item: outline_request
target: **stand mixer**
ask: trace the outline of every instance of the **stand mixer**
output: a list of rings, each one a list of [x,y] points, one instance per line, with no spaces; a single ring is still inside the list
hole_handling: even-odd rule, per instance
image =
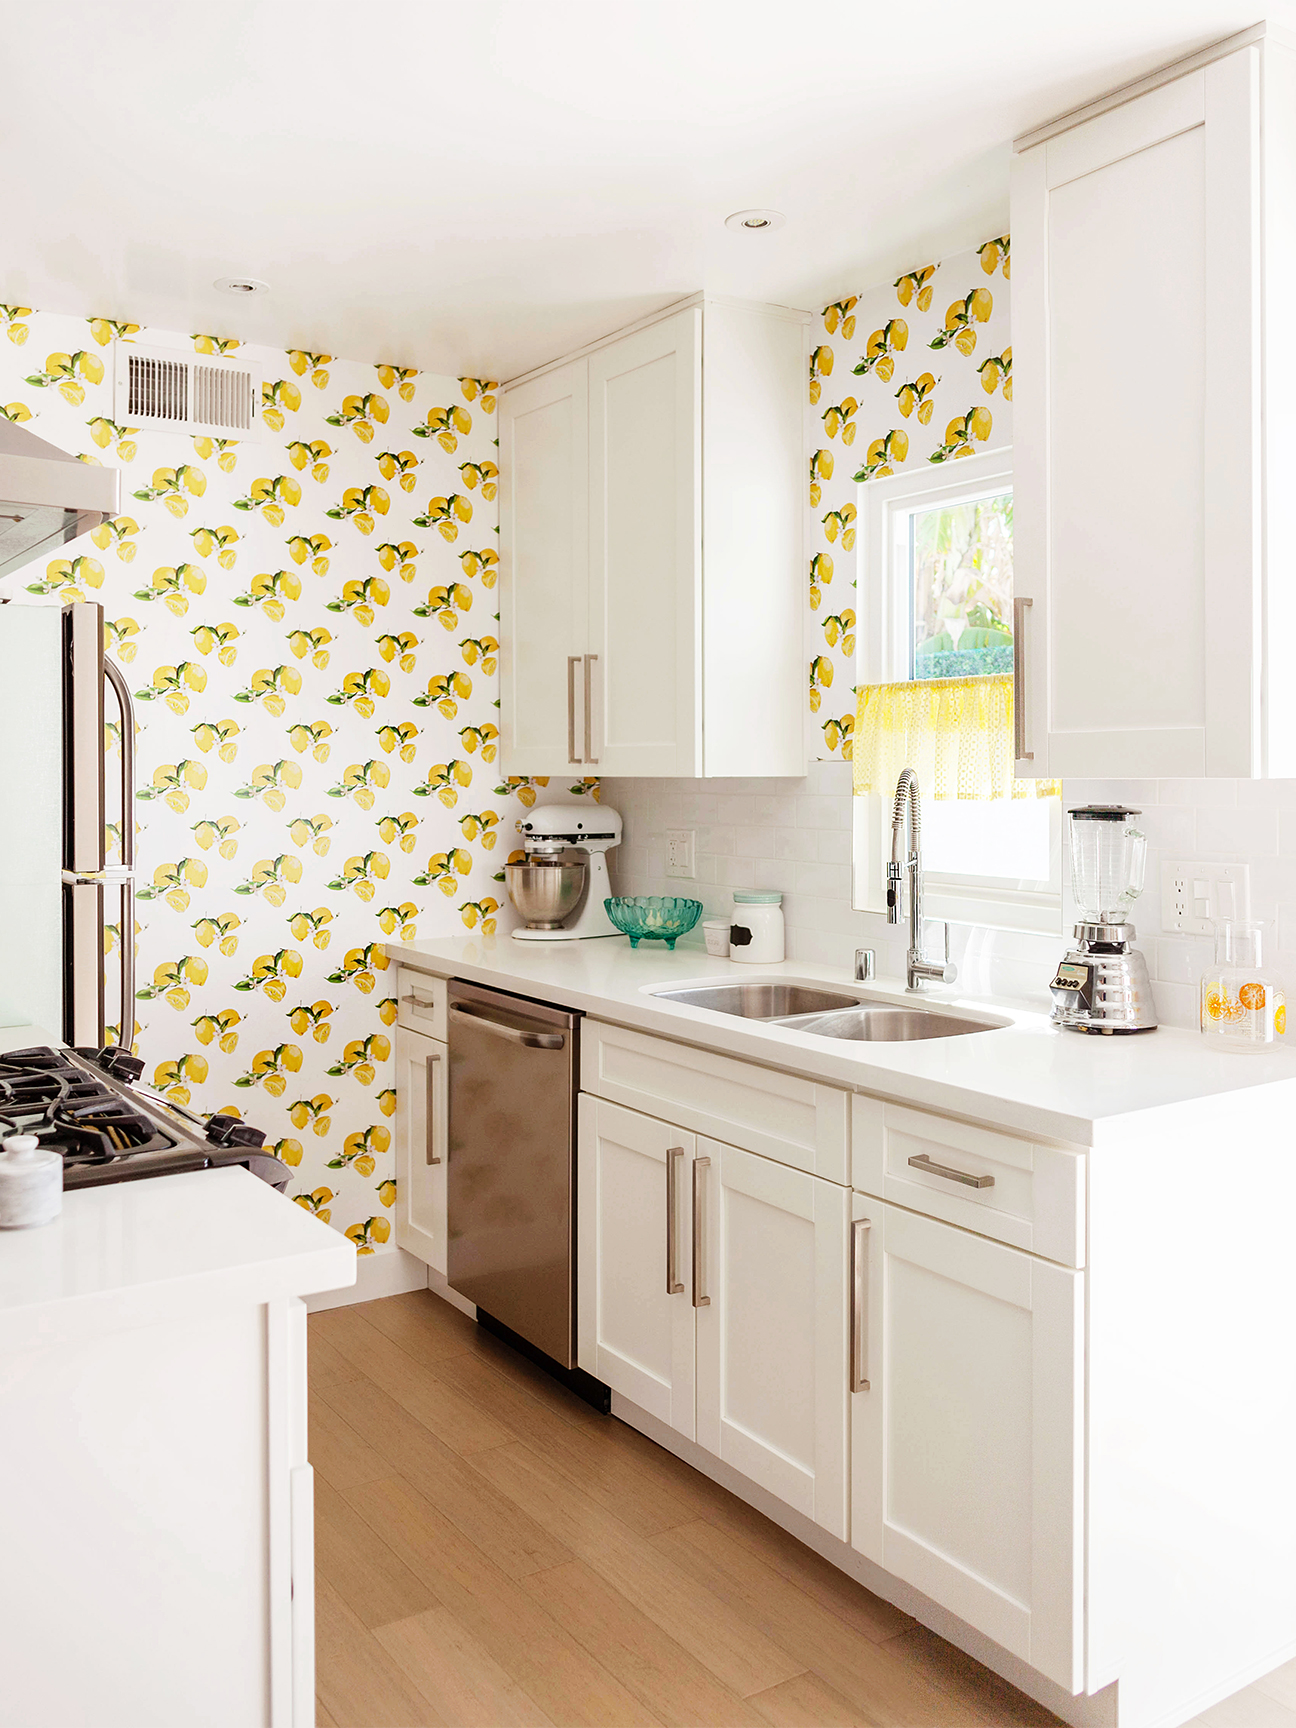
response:
[[[525,861],[506,864],[504,873],[511,901],[528,923],[511,933],[517,940],[558,941],[620,935],[607,917],[603,901],[612,894],[605,854],[621,842],[622,822],[618,812],[588,803],[551,805],[534,810],[517,823],[526,855]],[[584,859],[573,861],[564,855],[574,850],[584,854]]]
[[[1141,812],[1124,807],[1096,805],[1069,810],[1072,888],[1081,919],[1074,928],[1078,946],[1063,957],[1050,986],[1055,1002],[1052,1018],[1060,1027],[1093,1034],[1128,1034],[1156,1029],[1157,1022],[1150,980],[1144,956],[1131,944],[1136,930],[1127,920],[1128,908],[1143,890],[1147,840],[1128,820]]]

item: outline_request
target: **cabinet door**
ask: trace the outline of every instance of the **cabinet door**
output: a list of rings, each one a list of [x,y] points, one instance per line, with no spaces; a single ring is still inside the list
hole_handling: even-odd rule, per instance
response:
[[[589,645],[593,718],[592,763],[603,775],[693,775],[700,772],[701,680],[700,635],[701,543],[701,310],[695,307],[608,345],[589,356],[590,495]]]
[[[587,362],[579,359],[504,394],[500,401],[501,533],[500,633],[501,761],[506,773],[563,774],[583,760],[585,726],[582,709],[588,608],[588,433]]]
[[[859,1344],[852,1418],[852,1545],[1071,1691],[1080,1686],[1083,1499],[1083,1276],[959,1229],[859,1195],[855,1197],[855,1323]]]
[[[695,1238],[701,1251],[692,1273],[697,1311],[697,1440],[706,1448],[839,1538],[847,1535],[847,1251],[850,1192],[842,1187],[715,1141],[698,1138],[694,1174]]]
[[[1024,623],[1026,744],[1019,774],[1098,777],[1246,776],[1259,771],[1259,569],[1258,49],[1249,47],[1039,143],[1014,159],[1012,184],[1016,595],[1032,602]]]
[[[446,1160],[448,1140],[448,1050],[445,1044],[398,1026],[395,1041],[397,1072],[396,1155],[397,1172],[396,1243],[445,1275],[447,1268]]]
[[[578,1104],[578,1237],[577,1292],[578,1365],[690,1439],[694,1437],[694,1311],[691,1303],[690,1188],[695,1136],[583,1093]]]

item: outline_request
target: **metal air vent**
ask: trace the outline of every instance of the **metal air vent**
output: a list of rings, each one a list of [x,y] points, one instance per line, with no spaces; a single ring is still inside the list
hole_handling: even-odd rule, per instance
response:
[[[256,439],[263,434],[259,413],[263,382],[260,370],[230,359],[216,364],[169,350],[147,348],[119,341],[116,345],[114,385],[114,418],[121,424],[162,426],[182,433],[227,435],[231,433]]]

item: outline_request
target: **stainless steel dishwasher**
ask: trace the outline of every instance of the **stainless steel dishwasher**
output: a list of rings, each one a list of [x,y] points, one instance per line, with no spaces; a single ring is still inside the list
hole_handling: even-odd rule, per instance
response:
[[[480,1320],[492,1320],[567,1370],[575,1370],[575,1147],[579,1015],[525,998],[455,980],[449,983],[448,1273],[449,1286],[478,1306]]]

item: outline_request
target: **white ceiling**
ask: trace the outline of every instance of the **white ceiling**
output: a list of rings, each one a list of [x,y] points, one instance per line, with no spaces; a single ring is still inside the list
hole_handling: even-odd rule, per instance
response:
[[[5,184],[0,300],[433,369],[506,378],[698,288],[809,307],[995,233],[1006,220],[1008,139],[1048,118],[1257,20],[1249,0],[809,0],[218,0],[0,0]],[[778,234],[733,234],[724,216],[749,205],[787,213]],[[231,273],[266,278],[272,293],[253,303],[235,302],[210,285]],[[1276,0],[1269,17],[1287,24],[1294,0]]]

